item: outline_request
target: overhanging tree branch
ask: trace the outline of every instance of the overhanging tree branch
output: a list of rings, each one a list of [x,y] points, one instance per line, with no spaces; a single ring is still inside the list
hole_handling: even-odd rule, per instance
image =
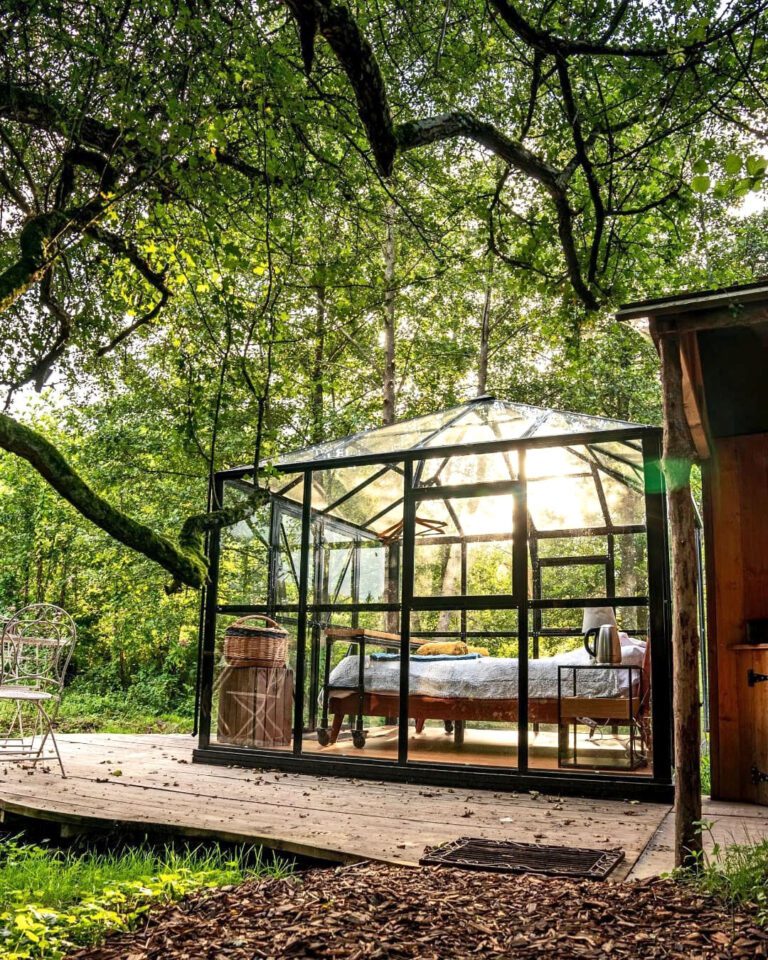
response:
[[[0,274],[0,314],[6,310],[31,288],[42,279],[59,255],[56,247],[53,241],[57,234],[66,229],[70,221],[65,213],[57,211],[37,216],[27,221],[22,230],[19,239],[19,258]]]
[[[96,351],[97,356],[102,357],[113,350],[137,330],[151,322],[162,310],[171,296],[171,292],[166,283],[166,270],[154,270],[134,244],[122,237],[98,225],[92,225],[85,233],[117,255],[125,257],[144,278],[160,295],[155,304],[118,333]]]
[[[285,0],[297,24],[305,69],[308,75],[312,68],[315,36],[319,32],[329,44],[346,74],[355,94],[359,114],[379,169],[383,176],[391,175],[397,148],[384,80],[372,48],[346,7],[323,0]]]
[[[597,277],[598,260],[603,231],[605,223],[606,213],[600,187],[587,147],[571,81],[566,58],[559,54],[555,59],[566,116],[571,127],[577,160],[583,171],[587,182],[595,218],[587,274],[588,284],[594,284]]]
[[[574,215],[566,193],[567,179],[551,165],[519,143],[506,136],[493,125],[462,111],[455,112],[399,125],[395,132],[399,148],[404,150],[461,136],[468,138],[490,150],[511,166],[526,174],[545,188],[553,201],[557,215],[559,240],[566,263],[568,276],[574,290],[587,308],[594,311],[599,305],[597,298],[584,280],[576,246],[573,227]]]
[[[155,561],[182,583],[195,587],[201,587],[207,578],[207,563],[203,554],[192,546],[184,548],[123,513],[110,504],[84,481],[57,448],[38,432],[18,422],[5,414],[0,414],[0,448],[26,460],[48,483],[82,515],[123,544]]]
[[[68,140],[73,136],[73,119],[70,115],[68,109],[53,96],[43,95],[26,87],[9,82],[0,83],[0,117],[57,134]],[[106,155],[111,155],[121,140],[121,132],[119,128],[106,125],[91,117],[86,116],[78,118],[76,140],[78,144]]]
[[[208,566],[203,547],[204,532],[223,528],[248,517],[268,494],[262,490],[255,490],[253,495],[235,506],[188,518],[183,526],[177,543],[114,507],[82,478],[55,446],[38,432],[0,412],[0,448],[25,460],[65,499],[83,516],[122,544],[150,559],[171,574],[173,581],[167,591],[174,592],[184,585],[199,589],[207,582]]]
[[[568,56],[592,56],[631,59],[660,60],[669,58],[676,50],[690,57],[730,35],[757,18],[766,7],[765,3],[757,4],[741,16],[734,19],[719,30],[710,30],[705,37],[675,46],[646,47],[638,45],[611,44],[606,41],[615,33],[628,4],[620,4],[603,36],[595,41],[565,38],[550,31],[541,30],[526,20],[509,0],[490,0],[492,5],[507,25],[526,45],[545,54]]]

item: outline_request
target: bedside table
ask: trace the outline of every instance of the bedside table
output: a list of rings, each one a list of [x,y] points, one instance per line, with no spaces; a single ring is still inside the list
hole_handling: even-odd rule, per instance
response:
[[[647,764],[641,720],[641,692],[642,668],[636,665],[592,663],[586,664],[558,666],[558,767],[635,770]],[[612,738],[624,748],[624,756],[618,755],[615,760],[607,761],[598,755],[588,758],[591,748],[586,750],[583,741],[580,748],[578,726],[587,726],[591,731],[588,739],[592,744],[595,730],[606,725],[613,728]],[[603,679],[608,672],[616,674],[616,693],[611,695],[594,695],[595,679]],[[628,729],[626,737],[619,737],[617,730],[620,726]],[[604,673],[602,678],[595,675],[598,671]],[[621,680],[625,680],[625,687],[621,689]]]

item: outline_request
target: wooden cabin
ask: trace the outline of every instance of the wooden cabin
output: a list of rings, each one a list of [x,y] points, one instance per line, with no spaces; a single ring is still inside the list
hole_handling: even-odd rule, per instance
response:
[[[768,805],[768,280],[721,290],[686,294],[630,304],[619,310],[618,319],[632,321],[646,319],[657,347],[668,337],[679,349],[685,417],[701,467],[705,537],[706,647],[708,673],[712,792],[714,799],[750,801]]]

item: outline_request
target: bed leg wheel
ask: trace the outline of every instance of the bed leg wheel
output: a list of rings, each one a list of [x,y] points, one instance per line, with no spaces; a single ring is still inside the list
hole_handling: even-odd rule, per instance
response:
[[[444,723],[444,727],[445,733],[451,735],[454,731],[454,722],[451,720],[445,720]]]
[[[365,732],[361,730],[354,730],[352,736],[353,744],[356,748],[361,749],[365,746],[366,739]]]
[[[324,728],[319,728],[317,731],[317,740],[320,746],[325,746],[329,745],[330,741],[330,735],[328,730]]]

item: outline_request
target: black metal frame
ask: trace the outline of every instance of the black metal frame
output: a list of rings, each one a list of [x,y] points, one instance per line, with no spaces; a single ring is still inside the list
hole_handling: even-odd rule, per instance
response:
[[[533,789],[571,794],[631,797],[669,802],[673,796],[671,770],[671,654],[669,640],[669,579],[665,502],[661,469],[661,430],[641,427],[578,434],[486,441],[470,445],[443,446],[294,463],[277,467],[278,472],[304,480],[298,604],[277,603],[274,594],[274,569],[270,575],[270,595],[264,604],[218,604],[220,534],[211,535],[208,546],[210,581],[204,600],[200,665],[199,745],[193,756],[198,762],[272,767],[321,774],[502,789]],[[652,709],[653,767],[650,776],[603,772],[530,770],[528,759],[528,671],[529,641],[533,639],[533,656],[538,655],[538,638],[547,635],[574,635],[578,632],[543,628],[540,613],[548,609],[570,609],[599,605],[649,607],[648,635],[652,646]],[[508,770],[474,765],[416,761],[408,757],[408,706],[411,612],[418,610],[461,611],[464,636],[467,610],[509,609],[517,611],[519,681],[517,766]],[[400,613],[400,706],[397,761],[359,756],[341,757],[302,752],[302,737],[317,724],[316,704],[310,704],[308,727],[304,723],[304,696],[308,646],[311,690],[319,683],[320,615],[342,610],[356,620],[361,612]],[[403,532],[399,549],[400,601],[342,604],[326,602],[317,596],[318,573],[315,569],[315,596],[308,597],[310,540],[324,511],[312,510],[312,473],[364,465],[380,466],[370,480],[382,475],[386,466],[403,474]],[[249,613],[294,614],[297,621],[296,686],[293,745],[291,750],[234,747],[211,741],[211,712],[214,690],[216,620],[219,615]],[[417,503],[425,499],[485,495],[504,492],[515,497],[512,592],[505,596],[413,597],[413,582]],[[528,519],[525,454],[528,449],[595,445],[618,440],[643,451],[646,525],[613,526],[608,515],[604,526],[576,530],[534,531]],[[607,555],[589,560],[606,564],[606,597],[542,599],[540,587],[532,599],[528,597],[528,557],[531,545],[546,537],[598,536],[609,538]],[[426,459],[517,451],[518,477],[507,481],[449,486],[417,486]],[[644,531],[647,536],[648,596],[615,597],[613,541],[616,534]],[[253,476],[253,466],[218,472],[214,479],[213,502],[222,503],[226,481],[246,484]],[[372,539],[370,531],[334,517],[333,524],[346,530],[354,542]],[[297,507],[278,495],[283,508],[296,514]]]

